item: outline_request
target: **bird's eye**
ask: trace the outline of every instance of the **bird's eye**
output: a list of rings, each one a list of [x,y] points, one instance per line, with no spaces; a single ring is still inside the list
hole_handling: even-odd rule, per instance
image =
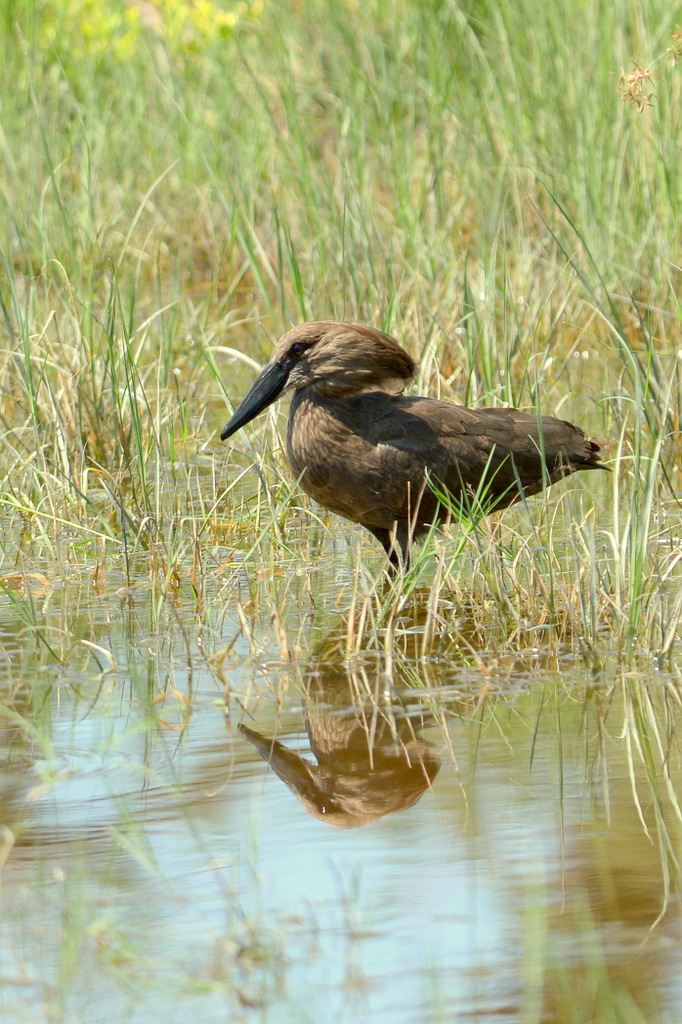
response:
[[[303,354],[306,349],[306,345],[301,342],[297,342],[292,345],[290,349],[290,353],[295,356],[299,356]]]

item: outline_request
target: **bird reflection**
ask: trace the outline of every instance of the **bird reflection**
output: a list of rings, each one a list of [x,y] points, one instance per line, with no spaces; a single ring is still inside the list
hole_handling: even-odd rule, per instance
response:
[[[392,684],[382,673],[379,659],[368,654],[349,668],[339,633],[334,633],[317,648],[306,684],[304,699],[305,713],[304,721],[315,763],[283,745],[242,724],[239,728],[242,734],[294,793],[312,816],[344,828],[352,828],[367,824],[383,816],[409,808],[425,793],[439,771],[440,760],[433,745],[419,734],[434,721],[418,703],[398,697]]]

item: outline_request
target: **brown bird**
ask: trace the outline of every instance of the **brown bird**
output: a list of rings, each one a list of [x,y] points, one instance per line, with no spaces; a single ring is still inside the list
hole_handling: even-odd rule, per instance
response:
[[[373,327],[334,321],[316,321],[295,326],[280,339],[271,358],[220,435],[224,441],[285,392],[293,390],[285,445],[290,465],[306,493],[328,509],[364,526],[380,541],[393,565],[399,565],[398,549],[407,565],[411,540],[427,532],[430,526],[459,513],[488,513],[539,492],[560,479],[581,469],[608,469],[599,459],[600,447],[578,427],[566,421],[507,408],[470,409],[427,397],[402,395],[403,390],[416,371],[415,361],[394,339]]]

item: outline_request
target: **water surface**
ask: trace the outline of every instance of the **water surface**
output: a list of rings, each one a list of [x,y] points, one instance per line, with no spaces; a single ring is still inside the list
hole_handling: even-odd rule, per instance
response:
[[[99,592],[84,575],[56,584],[27,580],[4,598],[0,614],[2,662],[2,899],[0,1016],[4,1022],[113,1022],[260,1021],[474,1022],[562,1020],[622,1019],[679,1020],[682,1015],[680,919],[673,862],[680,834],[662,775],[655,788],[636,744],[643,699],[653,721],[672,731],[679,707],[676,679],[650,669],[627,673],[606,666],[598,674],[573,651],[527,647],[513,655],[489,651],[418,660],[397,644],[390,673],[379,650],[342,654],[348,620],[331,599],[337,580],[312,612],[302,582],[290,582],[291,599],[277,624],[265,608],[248,608],[249,574],[243,576],[199,623],[195,595],[183,585],[172,598],[156,593],[146,578],[109,580]],[[33,611],[33,624],[17,625],[17,599]],[[419,638],[421,625],[406,612],[399,629]],[[680,778],[678,763],[669,761],[672,791]]]

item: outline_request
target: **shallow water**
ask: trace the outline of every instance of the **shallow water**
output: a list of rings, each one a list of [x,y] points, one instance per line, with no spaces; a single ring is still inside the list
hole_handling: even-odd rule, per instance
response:
[[[109,572],[106,588],[93,588],[85,572],[51,588],[48,573],[5,595],[0,611],[2,733],[0,1015],[2,1022],[41,1022],[330,1021],[398,1022],[567,1020],[629,1019],[682,1019],[681,922],[671,865],[680,840],[671,796],[680,780],[678,762],[670,759],[669,793],[660,772],[655,786],[636,747],[645,721],[671,733],[678,713],[676,680],[656,672],[596,675],[571,652],[534,650],[422,661],[397,652],[391,675],[379,654],[358,652],[349,662],[338,651],[348,624],[327,599],[312,612],[293,582],[283,618],[248,609],[249,575],[243,580],[200,624],[195,600],[186,590],[162,595],[142,575],[131,583]],[[419,634],[419,625],[403,619],[402,635]],[[33,615],[31,626],[19,620],[19,606]]]

